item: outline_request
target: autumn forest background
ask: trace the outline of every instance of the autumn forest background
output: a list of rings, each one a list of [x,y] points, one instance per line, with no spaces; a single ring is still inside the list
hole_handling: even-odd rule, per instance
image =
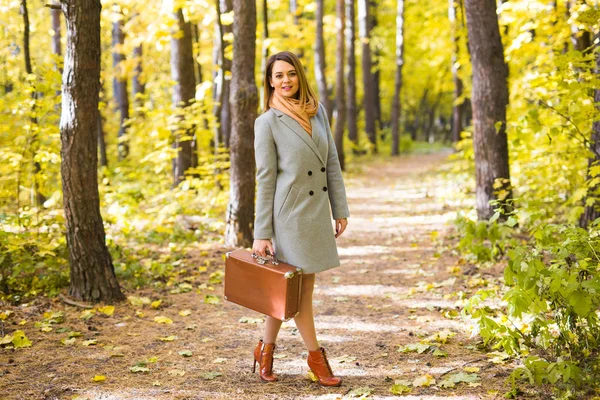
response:
[[[592,398],[600,393],[600,332],[598,308],[600,299],[600,3],[596,0],[257,0],[178,0],[155,2],[132,0],[1,0],[0,9],[0,342],[9,367],[20,352],[31,350],[33,334],[56,334],[68,314],[83,311],[112,318],[111,305],[162,310],[164,304],[142,300],[194,292],[202,305],[220,305],[224,250],[251,246],[254,214],[255,174],[253,121],[264,109],[262,87],[266,58],[279,51],[292,50],[300,57],[310,81],[326,108],[350,193],[368,170],[372,181],[388,182],[377,192],[387,208],[404,202],[393,190],[403,181],[387,181],[394,170],[408,182],[448,188],[445,200],[453,215],[449,224],[425,235],[436,260],[454,257],[442,270],[468,283],[443,293],[457,300],[458,312],[444,317],[469,321],[475,331],[473,342],[483,354],[501,353],[506,374],[493,375],[498,389],[477,392],[482,396]],[[375,389],[344,393],[352,397],[368,397],[387,384],[394,395],[405,393],[430,394],[443,387],[445,373],[431,381],[383,381]],[[452,335],[397,350],[431,354]],[[75,336],[57,337],[53,346],[72,346]],[[202,318],[226,319],[222,314],[206,314]],[[461,376],[453,384],[477,382]],[[367,243],[369,238],[356,234],[350,238]],[[23,318],[24,307],[38,307]],[[426,176],[419,166],[432,164]],[[201,378],[212,381],[221,374]]]

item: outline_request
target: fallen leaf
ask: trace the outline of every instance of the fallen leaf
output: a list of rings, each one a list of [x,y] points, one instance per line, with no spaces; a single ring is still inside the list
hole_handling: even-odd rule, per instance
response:
[[[151,300],[147,297],[141,297],[129,296],[128,299],[131,305],[132,304],[134,306],[141,306],[146,305],[151,303]]]
[[[214,295],[205,295],[204,299],[204,303],[207,304],[211,304],[215,305],[220,303],[220,300],[218,296]]]
[[[193,355],[192,351],[188,350],[181,350],[183,351],[179,351],[178,354],[184,357],[191,357]]]
[[[416,352],[419,354],[421,354],[430,349],[431,345],[429,344],[417,343],[413,343],[415,344],[408,344],[404,346],[400,346],[398,349],[398,352],[404,352],[402,353],[411,352]]]
[[[178,337],[174,335],[170,335],[172,336],[162,337],[161,336],[160,340],[166,342],[171,342],[177,339],[178,339]]]
[[[154,386],[161,386],[161,383],[158,381],[153,381],[152,384]]]
[[[443,330],[435,334],[424,339],[423,338],[423,342],[436,342],[440,343],[445,344],[449,338],[453,337],[457,334],[449,330]]]
[[[80,337],[84,335],[80,332],[76,331],[69,331],[67,334],[68,338]]]
[[[154,321],[160,324],[172,324],[173,322],[172,320],[166,317],[162,316],[156,316],[154,319]]]
[[[17,324],[21,326],[22,326],[26,324],[27,324],[28,321],[24,320],[22,320]]]
[[[347,395],[351,397],[356,397],[365,398],[369,396],[373,393],[373,389],[368,387],[360,387],[350,391]]]
[[[114,313],[115,307],[110,305],[109,305],[99,308],[98,309],[99,312],[108,316],[112,316]]]
[[[209,337],[205,337],[201,339],[202,344],[203,343],[206,343],[212,341],[214,341],[214,339]]]
[[[154,363],[158,362],[158,358],[157,356],[153,356],[151,357],[146,361],[149,363]]]
[[[79,318],[87,321],[88,320],[92,318],[94,316],[95,312],[96,311],[92,310],[87,309],[89,310],[85,310],[80,314]]]
[[[409,393],[413,390],[409,387],[411,384],[411,382],[402,380],[396,380],[390,389],[391,393],[395,395],[399,395],[407,393]]]
[[[2,345],[11,344],[13,340],[13,336],[8,334],[1,339],[0,340],[0,345]]]
[[[471,374],[467,373],[460,371],[462,372],[455,373],[446,377],[443,381],[440,382],[439,386],[445,388],[453,388],[457,384],[461,382],[470,383],[468,384],[475,383],[480,381],[480,377],[476,374]]]
[[[134,365],[136,366],[130,367],[130,371],[133,373],[145,372],[149,372],[150,370],[150,369],[144,366]]]
[[[439,357],[447,357],[448,355],[449,354],[445,351],[441,350],[441,349],[436,347],[434,351],[433,350],[433,355]]]
[[[157,309],[161,306],[162,300],[156,300],[151,303],[151,307],[155,309]]]
[[[217,359],[213,360],[213,363],[222,363],[228,360],[225,358],[215,358]]]
[[[308,370],[308,376],[311,381],[316,382],[318,381],[318,379],[316,375],[310,370]]]
[[[349,300],[348,297],[343,296],[339,296],[334,298],[334,301],[339,302],[347,302]]]
[[[69,346],[74,344],[76,340],[76,338],[74,337],[70,338],[65,338],[61,339],[61,343],[64,345]]]
[[[350,356],[346,355],[344,355],[340,357],[336,359],[334,359],[340,363],[350,363],[355,361],[358,359],[355,357]]]
[[[184,317],[187,316],[191,315],[191,310],[187,309],[185,310],[179,311],[179,315]]]
[[[413,386],[416,387],[427,387],[432,385],[436,383],[436,381],[434,377],[429,374],[426,374],[416,378],[413,382]]]
[[[12,343],[15,349],[16,348],[32,347],[32,342],[28,339],[23,331],[19,330],[18,330],[14,332],[13,331],[12,339]]]
[[[97,382],[104,382],[106,379],[106,377],[102,375],[95,375],[92,379],[92,381]]]
[[[275,359],[282,359],[287,357],[287,355],[285,354],[276,354],[272,357]]]
[[[474,373],[481,371],[479,367],[465,367],[463,369],[465,372]]]
[[[254,318],[246,317],[242,317],[237,321],[241,323],[254,324],[262,323],[264,319],[260,318]]]
[[[195,330],[198,326],[198,325],[194,323],[189,325],[184,328],[186,330]]]
[[[168,371],[168,374],[174,376],[183,376],[185,375],[185,371],[176,369],[173,369]]]
[[[83,347],[84,346],[88,346],[95,345],[97,344],[97,339],[90,339],[82,342]]]
[[[217,377],[218,377],[223,375],[219,372],[208,372],[200,375],[202,379],[208,380],[212,380]]]

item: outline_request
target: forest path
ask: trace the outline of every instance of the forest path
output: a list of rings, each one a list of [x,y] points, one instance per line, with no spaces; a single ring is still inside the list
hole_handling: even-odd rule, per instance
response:
[[[452,250],[455,240],[450,222],[455,218],[458,204],[452,192],[458,185],[442,177],[438,168],[446,159],[447,153],[404,156],[396,159],[369,162],[345,178],[351,215],[347,231],[337,240],[342,266],[318,275],[315,293],[316,326],[320,342],[327,350],[333,371],[344,379],[342,387],[325,389],[307,379],[306,352],[293,321],[283,324],[278,341],[274,370],[281,378],[277,384],[261,384],[257,374],[251,374],[253,347],[261,336],[262,316],[231,303],[204,304],[206,294],[222,297],[222,287],[219,283],[225,249],[222,245],[206,244],[183,263],[189,266],[171,288],[158,290],[147,289],[127,294],[163,301],[156,310],[147,305],[142,308],[127,304],[117,305],[113,316],[96,315],[86,322],[78,318],[82,311],[57,303],[52,304],[52,311],[64,310],[68,329],[85,334],[69,347],[59,344],[67,333],[26,331],[34,343],[33,348],[16,351],[8,356],[26,375],[17,376],[17,370],[0,377],[0,391],[12,399],[241,399],[334,399],[356,397],[369,392],[368,399],[397,399],[389,390],[396,380],[435,379],[437,383],[420,387],[409,385],[412,391],[404,399],[499,399],[506,390],[504,366],[496,364],[476,348],[466,322],[460,318],[460,293],[473,290],[487,280],[472,274],[468,267]],[[459,383],[453,388],[442,388],[441,381],[461,371],[470,376],[474,383]],[[398,352],[399,346],[420,343],[422,352]],[[201,289],[169,293],[186,282]],[[132,366],[145,361],[148,372],[130,373]],[[160,324],[153,319],[157,316],[169,317],[173,323]],[[96,375],[106,375],[106,381],[97,384],[90,380]],[[83,340],[97,339],[97,345],[83,346]],[[433,335],[439,336],[424,346],[421,342]]]

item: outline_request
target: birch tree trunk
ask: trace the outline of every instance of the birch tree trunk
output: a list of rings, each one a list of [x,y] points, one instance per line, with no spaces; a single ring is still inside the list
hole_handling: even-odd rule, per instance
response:
[[[231,90],[230,101],[232,109],[232,127],[230,147],[230,194],[226,217],[226,234],[225,241],[226,245],[234,247],[242,246],[247,247],[252,246],[253,236],[255,173],[253,120],[255,120],[258,101],[258,95],[255,80],[256,16],[256,1],[234,0],[234,22],[233,26],[234,40]]]
[[[61,144],[61,172],[67,243],[69,251],[70,271],[70,282],[69,295],[77,299],[96,302],[111,302],[124,300],[115,275],[111,258],[105,243],[105,234],[100,209],[97,181],[97,144],[98,102],[100,75],[100,17],[101,5],[100,0],[61,0],[67,28],[67,43],[64,67],[62,93],[62,111],[60,124]]]
[[[496,0],[465,0],[465,4],[469,42],[473,71],[473,82],[472,101],[474,124],[473,140],[476,172],[476,206],[479,219],[489,219],[494,211],[490,204],[491,200],[511,201],[512,191],[510,181],[507,136],[506,131],[506,109],[508,102],[507,67],[505,63],[496,10]]]

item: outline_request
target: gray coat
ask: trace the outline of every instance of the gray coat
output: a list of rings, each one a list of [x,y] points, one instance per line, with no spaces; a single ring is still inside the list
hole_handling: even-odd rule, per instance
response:
[[[311,118],[312,138],[298,122],[283,112],[272,108],[257,118],[255,122],[255,152],[258,185],[254,234],[254,239],[272,239],[277,258],[300,268],[306,273],[320,272],[340,265],[331,218],[338,219],[350,217],[338,156],[324,108],[320,103],[317,115]]]

